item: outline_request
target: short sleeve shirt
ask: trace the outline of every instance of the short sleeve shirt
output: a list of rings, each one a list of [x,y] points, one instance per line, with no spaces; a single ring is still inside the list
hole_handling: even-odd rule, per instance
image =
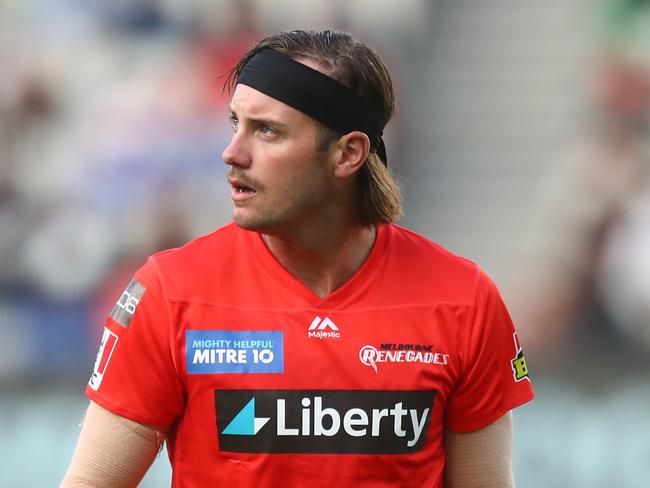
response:
[[[447,251],[419,235],[394,225],[380,226],[370,256],[352,278],[324,299],[316,295],[283,268],[267,249],[260,235],[231,224],[180,248],[153,255],[133,277],[108,318],[92,376],[86,391],[91,400],[119,415],[166,431],[174,487],[224,486],[243,487],[444,487],[444,429],[462,432],[481,429],[533,396],[524,357],[511,319],[495,285],[477,265]]]

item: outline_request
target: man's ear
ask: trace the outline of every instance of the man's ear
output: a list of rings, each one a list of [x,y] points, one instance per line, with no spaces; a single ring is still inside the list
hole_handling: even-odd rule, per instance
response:
[[[336,143],[338,151],[334,167],[334,175],[338,177],[345,178],[351,176],[361,169],[368,156],[370,148],[370,142],[368,137],[365,133],[358,131],[353,131],[342,136]]]

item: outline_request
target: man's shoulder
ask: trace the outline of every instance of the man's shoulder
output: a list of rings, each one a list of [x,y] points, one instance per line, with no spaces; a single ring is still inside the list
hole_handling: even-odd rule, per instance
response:
[[[194,262],[203,262],[207,259],[211,260],[223,255],[233,249],[237,249],[236,242],[241,229],[233,223],[229,223],[207,234],[194,238],[183,245],[179,247],[165,250],[153,254],[150,259],[156,261],[159,266],[165,267],[179,265],[185,266]]]
[[[456,254],[439,244],[416,232],[393,224],[390,228],[391,234],[389,256],[387,264],[392,273],[396,276],[402,287],[406,284],[410,294],[414,296],[420,296],[424,299],[434,299],[438,301],[463,302],[473,302],[478,282],[482,273],[480,268],[476,262]]]
[[[424,236],[412,230],[396,225],[391,225],[392,239],[393,250],[398,252],[400,257],[421,262],[423,265],[430,264],[437,266],[451,267],[458,271],[464,271],[474,274],[478,267],[477,263],[467,258],[454,253],[448,249]]]
[[[172,295],[183,295],[201,289],[211,289],[217,287],[225,281],[214,277],[232,276],[238,273],[238,267],[245,266],[248,254],[245,231],[231,223],[203,236],[198,237],[179,247],[159,252],[150,256],[148,262],[156,271],[164,287]]]

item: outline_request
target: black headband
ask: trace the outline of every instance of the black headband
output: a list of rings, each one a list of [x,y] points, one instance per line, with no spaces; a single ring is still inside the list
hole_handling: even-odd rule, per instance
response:
[[[382,139],[383,131],[379,115],[363,98],[346,86],[320,72],[294,60],[288,56],[272,49],[264,49],[253,56],[242,69],[237,79],[237,83],[241,83],[257,90],[302,112],[340,133],[344,134],[357,130],[365,133],[369,138],[372,151],[378,153],[383,162],[387,165],[386,150]]]

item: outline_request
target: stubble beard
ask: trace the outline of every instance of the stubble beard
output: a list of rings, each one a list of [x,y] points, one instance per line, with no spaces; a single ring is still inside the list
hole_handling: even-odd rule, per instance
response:
[[[238,213],[236,204],[234,208],[233,220],[239,226],[248,230],[270,235],[278,235],[293,234],[302,227],[317,225],[319,218],[319,214],[324,214],[328,203],[334,196],[324,168],[326,162],[320,158],[315,158],[310,170],[286,182],[281,188],[271,189],[267,187],[258,195],[262,201],[258,202],[252,202],[250,207]]]

